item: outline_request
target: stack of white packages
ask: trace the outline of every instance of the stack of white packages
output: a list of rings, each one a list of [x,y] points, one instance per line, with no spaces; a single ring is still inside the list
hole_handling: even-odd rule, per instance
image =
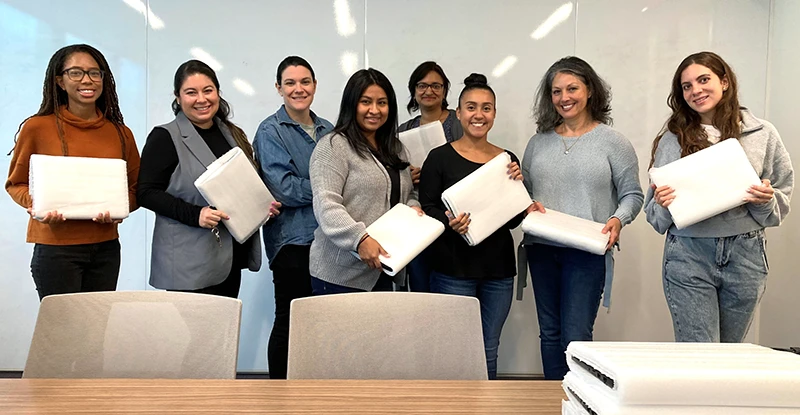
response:
[[[709,415],[777,415],[800,414],[800,356],[750,344],[676,343],[572,342],[567,349],[567,360],[570,370],[562,383],[569,401],[562,402],[562,414],[599,415],[677,415],[686,414]]]
[[[129,216],[129,194],[126,163],[123,159],[53,156],[35,154],[30,157],[29,172],[29,193],[32,198],[33,217],[40,219],[49,212],[56,211],[67,219],[91,219],[107,211],[112,219],[123,219]]]
[[[193,184],[209,204],[229,215],[230,219],[223,222],[231,234],[239,243],[243,243],[268,221],[271,202],[275,200],[260,178],[254,167],[239,147],[234,147],[208,166],[206,171]]]
[[[507,172],[511,159],[508,153],[503,152],[458,182],[447,189],[442,194],[442,200],[450,212],[455,216],[461,213],[470,213],[471,222],[467,233],[463,236],[470,246],[474,246],[478,244],[528,207],[532,202],[522,181],[509,179]]]
[[[409,155],[409,162],[412,166],[421,167],[429,152],[434,148],[438,147],[447,143],[446,137],[441,122],[437,121],[430,123],[399,133],[399,139],[404,145]]]
[[[404,204],[398,204],[367,227],[366,232],[381,245],[390,257],[379,256],[385,273],[391,276],[395,275],[426,248],[436,240],[444,231],[444,225],[437,220],[426,215],[420,216],[417,211]],[[361,258],[354,251],[355,256]]]
[[[566,247],[582,250],[597,255],[604,255],[611,233],[602,234],[605,224],[592,221],[570,215],[550,209],[546,209],[545,213],[535,212],[528,214],[522,223],[521,227],[524,233],[546,239]]]
[[[677,228],[682,229],[723,212],[746,203],[743,199],[749,196],[747,189],[752,185],[758,185],[762,182],[754,170],[738,140],[728,139],[658,168],[651,168],[649,174],[651,181],[658,186],[667,185],[674,189],[675,200],[667,207]]]

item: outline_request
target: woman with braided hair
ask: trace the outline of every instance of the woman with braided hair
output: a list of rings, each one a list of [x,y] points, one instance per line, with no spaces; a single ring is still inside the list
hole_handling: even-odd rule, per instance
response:
[[[125,125],[119,107],[114,78],[103,54],[89,45],[77,44],[61,48],[50,58],[43,85],[43,99],[38,112],[23,121],[18,130],[5,188],[15,202],[28,210],[30,216],[26,241],[34,244],[31,271],[40,299],[48,295],[92,291],[112,291],[116,289],[120,263],[120,247],[117,228],[119,221],[111,219],[108,212],[101,212],[92,220],[67,220],[57,211],[48,212],[39,219],[34,218],[31,210],[32,200],[29,194],[29,161],[32,154],[105,158],[121,158],[127,162],[130,211],[136,210],[136,189],[140,158],[132,132]]]

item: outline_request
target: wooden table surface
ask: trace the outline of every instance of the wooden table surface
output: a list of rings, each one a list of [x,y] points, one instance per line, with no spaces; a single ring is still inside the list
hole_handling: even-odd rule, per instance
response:
[[[204,413],[343,414],[407,414],[411,413],[444,414],[560,414],[564,395],[559,382],[537,381],[388,381],[366,380],[199,380],[89,379],[0,379],[0,414],[56,414],[71,413],[120,414],[143,413],[155,414],[168,413],[200,414]]]

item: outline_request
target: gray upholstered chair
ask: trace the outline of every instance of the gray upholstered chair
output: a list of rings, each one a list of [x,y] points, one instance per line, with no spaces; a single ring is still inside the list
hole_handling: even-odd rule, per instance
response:
[[[154,291],[118,291],[45,296],[41,304],[23,376],[27,378],[201,378],[234,379],[236,374],[241,313],[241,300],[223,297],[189,293]]]
[[[487,374],[479,302],[476,298],[441,294],[389,292],[375,292],[318,296],[293,300],[291,305],[288,364],[288,379],[419,379],[486,380]]]

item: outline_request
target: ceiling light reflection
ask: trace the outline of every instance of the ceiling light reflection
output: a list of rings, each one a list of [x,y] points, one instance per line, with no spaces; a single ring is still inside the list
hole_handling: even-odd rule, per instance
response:
[[[232,82],[235,89],[236,89],[243,94],[249,96],[254,96],[256,92],[251,84],[246,81],[239,78],[234,78]]]
[[[151,28],[155,30],[159,30],[165,27],[163,20],[153,13],[149,6],[145,4],[142,0],[123,0],[124,3],[146,17],[148,23]]]
[[[531,33],[530,37],[538,41],[548,35],[554,28],[568,19],[572,13],[573,9],[573,3],[569,2],[561,6],[557,9],[542,23],[537,27],[535,31]]]
[[[358,70],[358,55],[354,52],[350,51],[346,51],[341,54],[340,60],[340,67],[344,75],[348,77],[350,76]]]
[[[351,12],[349,4],[347,0],[334,0],[334,13],[338,34],[343,37],[348,37],[356,32],[357,26]]]
[[[190,54],[195,58],[205,63],[209,66],[216,71],[220,71],[224,66],[210,54],[204,50],[198,47],[195,47],[190,50]]]
[[[495,78],[499,78],[506,74],[515,64],[518,59],[515,55],[510,55],[504,59],[493,69],[492,74]]]

